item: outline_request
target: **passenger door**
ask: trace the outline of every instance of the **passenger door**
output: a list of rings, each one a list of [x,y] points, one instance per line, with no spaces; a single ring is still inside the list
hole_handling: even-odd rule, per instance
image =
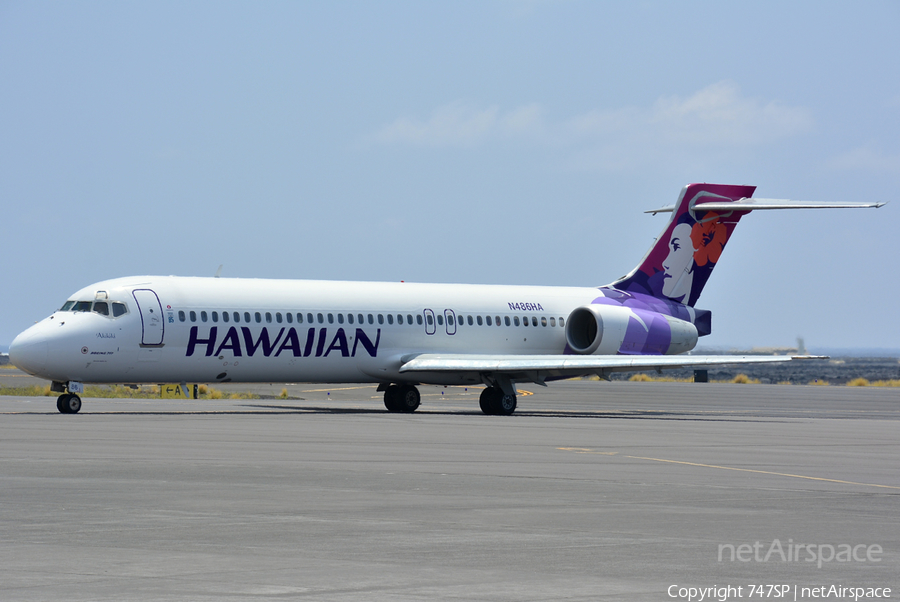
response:
[[[158,297],[155,292],[149,289],[137,289],[133,291],[133,295],[138,306],[142,322],[142,337],[141,346],[162,346],[164,335],[164,319],[161,304]]]

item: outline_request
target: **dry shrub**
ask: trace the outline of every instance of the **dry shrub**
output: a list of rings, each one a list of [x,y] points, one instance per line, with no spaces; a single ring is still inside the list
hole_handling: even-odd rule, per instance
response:
[[[761,382],[759,379],[751,378],[745,374],[742,373],[735,376],[730,382],[737,384],[760,384]]]

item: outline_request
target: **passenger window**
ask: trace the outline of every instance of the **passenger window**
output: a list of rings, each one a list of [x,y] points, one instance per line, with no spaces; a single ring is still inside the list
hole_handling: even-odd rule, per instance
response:
[[[226,310],[225,312],[222,312],[222,316],[223,322],[229,322],[229,314]]]
[[[371,324],[369,325],[374,324],[374,319],[372,314],[368,314],[368,323]]]
[[[501,320],[500,316],[496,316],[495,319],[495,325],[499,327],[500,325],[501,327]]]
[[[382,314],[378,314],[377,319],[378,317],[378,323],[380,324],[384,324],[384,318]]]
[[[532,326],[536,327],[538,326],[538,322],[537,317],[533,316],[532,316],[531,320],[532,322]]]
[[[307,313],[307,319],[308,323],[312,324],[314,322],[312,313]]]
[[[349,324],[353,324],[354,322],[354,316],[352,313],[348,313],[347,319]]]
[[[90,301],[79,301],[74,304],[73,311],[78,312],[90,312],[92,304]]]
[[[559,319],[559,325],[560,327],[564,327],[565,325],[564,320],[561,316]]]
[[[255,312],[254,315],[255,319],[257,323],[261,323],[262,321],[262,317],[260,312]]]
[[[69,311],[74,306],[76,302],[71,300],[69,300],[63,305],[59,311]]]
[[[334,322],[334,315],[330,313],[326,316],[328,317],[328,322],[329,324],[333,324]]]
[[[407,314],[407,323],[410,325],[414,324],[413,323],[413,318],[411,314]]]
[[[444,321],[443,320],[443,315],[441,314],[439,314],[436,316],[438,325],[443,326]]]
[[[519,319],[517,315],[513,317],[514,324],[517,328],[520,324]]]
[[[200,315],[202,323],[203,322],[207,322],[208,316],[207,312],[205,311],[201,311]]]
[[[278,323],[282,323],[283,320],[282,317],[281,313],[276,312],[275,316],[277,324]]]
[[[505,316],[504,319],[505,324],[506,326],[510,326],[510,320],[509,316]]]
[[[272,321],[272,316],[271,312],[266,312],[265,315],[265,319],[267,323],[271,323]]]
[[[388,324],[393,324],[394,321],[393,316],[392,314],[388,314],[387,317]]]
[[[293,314],[289,313],[285,313],[285,317],[288,323],[293,323]],[[276,314],[276,317],[279,318],[279,322],[280,320],[280,314]]]
[[[358,319],[358,323],[360,324],[364,324],[364,318],[363,314],[359,314],[357,315]]]
[[[401,325],[404,323],[404,322],[402,314],[398,314],[397,317],[397,323]]]
[[[430,327],[431,326],[434,324],[434,320],[432,315],[430,314],[429,313],[426,317],[427,323]]]
[[[250,323],[251,321],[251,317],[250,312],[244,312],[243,316],[246,323]]]
[[[191,323],[192,322],[196,322],[197,320],[197,315],[195,311],[191,310],[189,314]]]
[[[93,311],[101,315],[108,316],[109,314],[109,308],[107,302],[95,302],[93,305]]]
[[[547,321],[546,317],[541,316],[541,325],[542,327],[546,327],[547,325]]]
[[[447,317],[447,321],[448,325],[453,326],[454,324],[454,319],[452,314],[448,314]]]
[[[526,316],[522,318],[522,322],[523,326],[527,327],[529,324],[529,320],[528,316]]]
[[[324,324],[324,316],[322,313],[318,313],[317,316],[318,323],[322,324],[323,322]]]
[[[417,315],[416,317],[416,321],[418,325],[422,325],[423,324],[423,320],[421,315]]]
[[[214,312],[211,312],[212,321],[214,322],[218,322],[219,318],[219,315],[217,311],[212,311]]]
[[[232,316],[235,323],[239,323],[240,321],[240,316],[239,312],[233,312]]]
[[[302,324],[303,322],[303,314],[299,312],[296,315],[296,320],[298,324]]]
[[[556,321],[554,317],[550,317],[549,320],[550,325],[551,327],[555,327],[556,325]]]
[[[184,311],[183,310],[179,310],[178,314],[179,316],[179,321],[181,322],[185,322],[186,320],[186,315]]]
[[[482,316],[481,317],[480,315],[476,317],[476,321],[479,326],[483,325],[483,321]]]
[[[337,314],[338,323],[341,324],[345,323],[344,322],[344,318],[342,313],[338,313],[340,314]]]
[[[473,317],[470,315],[468,316],[467,317],[467,321],[468,325],[474,325]]]

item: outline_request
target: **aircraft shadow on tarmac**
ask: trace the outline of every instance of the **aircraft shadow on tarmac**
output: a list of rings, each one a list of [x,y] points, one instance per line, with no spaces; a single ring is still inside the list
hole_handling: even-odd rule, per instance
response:
[[[581,418],[604,419],[716,421],[738,422],[783,421],[773,417],[751,416],[700,415],[694,412],[652,411],[630,411],[626,412],[557,410],[523,410],[519,409],[512,416],[494,417],[499,419],[520,417],[545,418]],[[380,408],[340,408],[325,406],[297,406],[252,404],[247,406],[267,410],[259,413],[302,414],[348,414],[414,416],[428,415],[449,416],[471,415],[484,416],[480,410],[435,410],[431,409],[410,414],[389,414]],[[221,413],[255,413],[253,412],[237,411]]]

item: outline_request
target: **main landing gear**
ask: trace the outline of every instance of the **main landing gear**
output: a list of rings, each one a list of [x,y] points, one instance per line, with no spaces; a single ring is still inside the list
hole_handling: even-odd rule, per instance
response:
[[[483,413],[487,415],[510,415],[515,412],[517,405],[517,398],[511,381],[504,381],[497,385],[487,386],[480,395],[480,406]],[[418,390],[414,385],[405,384],[379,385],[378,390],[384,392],[384,404],[388,411],[394,413],[412,413],[420,406],[420,395]]]
[[[395,412],[412,413],[420,406],[420,395],[418,389],[412,385],[394,385],[387,386],[384,390],[384,402],[385,406],[389,412]]]
[[[500,387],[494,386],[488,386],[482,392],[480,398],[480,406],[483,413],[487,415],[511,415],[515,410],[517,406],[516,394],[506,394]]]
[[[57,398],[57,408],[60,413],[69,413],[74,414],[80,411],[82,404],[81,398],[78,395],[70,393],[64,393]]]

